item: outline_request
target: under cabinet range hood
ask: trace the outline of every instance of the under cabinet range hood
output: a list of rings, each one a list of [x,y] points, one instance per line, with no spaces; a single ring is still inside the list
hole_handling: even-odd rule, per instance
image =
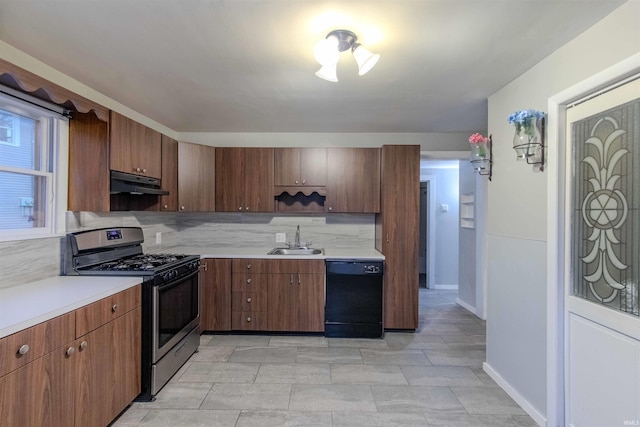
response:
[[[161,189],[161,180],[156,178],[142,176],[115,171],[111,170],[110,194],[120,194],[122,193],[136,195],[141,195],[145,194],[152,195],[169,195],[169,191]]]

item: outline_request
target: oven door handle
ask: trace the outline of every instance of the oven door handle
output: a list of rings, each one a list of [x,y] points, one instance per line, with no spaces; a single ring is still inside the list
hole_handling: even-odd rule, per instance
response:
[[[199,271],[198,269],[194,271],[185,276],[182,276],[174,279],[169,282],[162,284],[158,286],[157,287],[158,290],[166,290],[176,286],[185,281],[197,275],[198,275]]]

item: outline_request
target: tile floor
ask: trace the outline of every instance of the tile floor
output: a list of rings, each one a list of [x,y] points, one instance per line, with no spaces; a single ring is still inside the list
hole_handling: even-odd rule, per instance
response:
[[[351,427],[434,426],[536,426],[535,422],[484,373],[481,367],[485,357],[485,323],[455,303],[456,292],[420,289],[420,321],[417,333],[387,332],[383,340],[326,338],[314,336],[202,335],[200,349],[161,391],[154,402],[134,404],[115,421],[114,426],[218,426],[222,427],[317,426]]]

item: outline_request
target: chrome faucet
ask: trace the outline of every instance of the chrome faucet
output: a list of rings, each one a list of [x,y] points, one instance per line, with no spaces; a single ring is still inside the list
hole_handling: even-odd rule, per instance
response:
[[[300,248],[300,227],[298,224],[296,231],[295,239],[294,244],[294,245],[296,248]]]

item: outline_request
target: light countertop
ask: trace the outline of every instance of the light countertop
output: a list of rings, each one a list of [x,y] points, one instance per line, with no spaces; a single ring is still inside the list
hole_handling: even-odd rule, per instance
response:
[[[286,255],[266,255],[272,248],[250,248],[214,247],[210,248],[204,247],[198,247],[180,246],[182,247],[171,248],[168,252],[183,254],[199,255],[203,258],[254,258],[277,259],[319,259],[323,260],[344,259],[367,260],[385,260],[384,255],[374,249],[331,248],[325,249],[325,254],[313,255],[302,255],[298,256]]]
[[[142,283],[142,277],[108,277],[86,276],[56,276],[34,282],[4,289],[0,289],[0,338],[7,336],[104,298]]]

